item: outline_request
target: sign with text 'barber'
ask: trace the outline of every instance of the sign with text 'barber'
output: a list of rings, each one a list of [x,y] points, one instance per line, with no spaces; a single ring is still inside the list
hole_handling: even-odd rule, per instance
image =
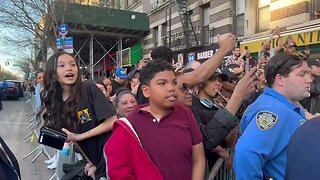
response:
[[[63,36],[67,35],[68,31],[68,25],[64,23],[65,24],[60,24],[59,27],[59,33],[62,37]]]

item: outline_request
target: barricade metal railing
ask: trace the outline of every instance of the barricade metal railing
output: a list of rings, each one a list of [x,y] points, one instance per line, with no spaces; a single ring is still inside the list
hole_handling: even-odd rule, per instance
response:
[[[32,131],[24,137],[24,141],[25,143],[30,142],[37,141],[39,137],[40,131],[39,126],[40,128],[41,123],[36,117],[37,113],[35,99],[35,97],[31,92],[27,97],[26,105],[27,111],[30,113],[26,116],[29,118],[28,121],[30,124],[26,127]],[[31,161],[32,164],[41,154],[43,154],[49,159],[53,156],[52,153],[47,152],[50,151],[50,147],[49,149],[45,146],[41,144],[39,144],[36,148],[29,153],[25,155],[23,159],[25,159],[37,152],[37,153]],[[56,175],[56,173],[49,179],[51,180],[56,179],[58,180],[59,179]]]
[[[214,166],[211,170],[207,179],[208,180],[235,180],[235,174],[233,169],[227,170],[224,165],[224,161],[223,158],[219,158]]]
[[[38,139],[39,137],[40,132],[38,127],[41,122],[36,118],[35,98],[35,96],[29,95],[28,95],[28,99],[26,102],[28,110],[31,112],[27,115],[29,118],[28,122],[31,123],[26,127],[32,131],[24,137],[24,142],[27,143],[27,142],[31,142]],[[48,152],[45,147],[46,146],[40,145],[39,145],[32,151],[26,155],[25,154],[24,159],[28,158],[30,156],[34,153],[38,152],[36,156],[31,160],[31,164],[32,163],[42,154],[43,154],[48,158],[50,158],[50,156]]]
[[[24,156],[24,160],[25,159],[37,152],[36,156],[31,160],[31,164],[32,163],[42,154],[43,154],[49,159],[54,156],[56,157],[55,162],[56,160],[56,165],[55,172],[53,175],[49,180],[60,179],[63,177],[64,173],[62,170],[63,163],[73,164],[76,160],[74,153],[73,148],[70,150],[70,154],[69,156],[65,156],[61,155],[60,151],[58,151],[54,149],[41,144],[39,144],[36,148],[26,155]],[[36,117],[37,113],[36,102],[35,96],[30,93],[26,102],[27,110],[30,113],[26,116],[29,118],[28,121],[30,124],[26,127],[32,131],[24,137],[24,142],[33,142],[33,140],[37,142],[39,137],[40,132],[40,128],[43,124],[43,121],[41,121]]]
[[[207,180],[235,180],[235,173],[232,167],[229,171],[225,166],[224,164],[224,160],[221,156],[216,162],[210,171],[208,176]],[[231,150],[230,153],[231,157],[233,157],[234,150]]]

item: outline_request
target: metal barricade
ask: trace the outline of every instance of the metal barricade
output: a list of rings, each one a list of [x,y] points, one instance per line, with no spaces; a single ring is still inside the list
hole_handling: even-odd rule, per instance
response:
[[[235,180],[235,173],[232,167],[230,170],[226,169],[224,164],[224,160],[221,156],[216,162],[210,171],[210,172],[208,176],[207,180]],[[234,151],[234,149],[231,149],[229,152],[231,157],[233,157]]]
[[[227,170],[224,165],[224,161],[223,158],[219,158],[212,169],[211,170],[207,179],[208,180],[235,180],[235,174],[233,169]]]

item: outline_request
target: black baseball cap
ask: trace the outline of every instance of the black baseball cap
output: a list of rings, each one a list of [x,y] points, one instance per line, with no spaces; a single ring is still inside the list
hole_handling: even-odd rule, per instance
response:
[[[221,70],[223,71],[221,71],[222,73],[223,74],[227,76],[227,79],[223,79],[221,80],[226,81],[230,79],[231,79],[231,78],[239,75],[239,73],[235,73],[233,69],[238,68],[239,68],[241,67],[237,64],[229,64],[228,66]]]
[[[130,71],[127,76],[127,78],[130,82],[131,78],[132,80],[134,76],[138,73],[139,73],[140,70],[139,69],[135,69],[131,71]]]
[[[309,67],[313,65],[318,66],[320,66],[320,60],[315,58],[310,58],[306,60],[307,63]]]

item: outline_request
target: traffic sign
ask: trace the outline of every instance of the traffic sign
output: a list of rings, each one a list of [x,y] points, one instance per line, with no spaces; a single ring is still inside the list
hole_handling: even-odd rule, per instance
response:
[[[62,49],[69,53],[73,53],[73,37],[60,37],[56,39],[56,43],[57,49]]]
[[[56,43],[57,49],[63,49],[63,38],[59,37],[59,39],[58,37]]]
[[[66,37],[64,40],[64,47],[65,51],[69,53],[73,53],[73,37]]]
[[[59,27],[59,33],[62,37],[63,36],[67,35],[68,31],[68,25],[64,23],[65,24],[60,24]]]
[[[64,40],[65,45],[65,49],[68,49],[73,48],[73,37],[66,37]]]

